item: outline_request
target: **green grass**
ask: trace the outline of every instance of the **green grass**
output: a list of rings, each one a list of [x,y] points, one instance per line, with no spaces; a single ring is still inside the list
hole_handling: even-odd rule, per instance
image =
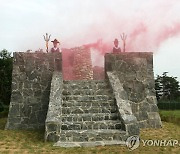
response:
[[[162,116],[171,117],[169,116],[173,117],[180,118],[180,110],[169,110],[171,111],[167,110],[160,110],[160,113]]]
[[[140,147],[132,152],[131,152],[124,146],[117,145],[113,146],[103,146],[87,148],[67,148],[53,147],[53,143],[49,142],[44,143],[44,132],[42,131],[24,131],[4,130],[4,127],[6,123],[7,118],[0,118],[0,153],[43,153],[47,154],[51,153],[74,154],[74,153],[81,154],[107,154],[136,153],[151,153],[149,154],[155,153],[179,153],[180,149],[180,147],[149,147],[147,146],[143,147],[141,142]],[[169,139],[180,139],[180,127],[177,125],[171,123],[163,122],[163,127],[159,129],[142,129],[141,131],[140,138],[145,140],[146,139],[164,139],[162,140]]]
[[[170,122],[176,124],[180,126],[180,110],[160,110],[160,114],[162,121]]]

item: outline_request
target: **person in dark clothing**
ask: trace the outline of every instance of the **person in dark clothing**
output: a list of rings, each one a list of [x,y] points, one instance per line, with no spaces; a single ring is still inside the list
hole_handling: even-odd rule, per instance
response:
[[[119,43],[118,39],[115,39],[114,42],[113,53],[120,53],[121,52],[121,48],[119,47]]]
[[[60,43],[57,39],[53,39],[55,40],[50,42],[53,42],[53,46],[55,47],[51,48],[51,53],[57,52],[61,52],[61,50],[58,46],[59,42]]]

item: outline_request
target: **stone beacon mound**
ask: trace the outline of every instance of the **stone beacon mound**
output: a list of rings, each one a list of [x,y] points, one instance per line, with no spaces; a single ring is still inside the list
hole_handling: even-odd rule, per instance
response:
[[[14,58],[12,78],[12,92],[8,118],[6,129],[33,129],[45,130],[45,141],[53,141],[55,146],[68,147],[94,146],[105,145],[123,144],[129,136],[139,135],[141,128],[160,128],[162,124],[158,111],[156,96],[154,86],[155,88],[153,69],[153,54],[149,52],[128,52],[117,54],[113,54],[109,53],[105,55],[105,80],[92,80],[93,74],[91,62],[82,61],[83,65],[80,65],[80,61],[77,61],[80,56],[82,51],[76,51],[78,55],[74,55],[75,59],[75,76],[76,80],[63,80],[62,57],[61,53],[26,53],[18,52],[14,53]],[[82,71],[79,75],[77,69]],[[85,72],[90,69],[89,73]]]

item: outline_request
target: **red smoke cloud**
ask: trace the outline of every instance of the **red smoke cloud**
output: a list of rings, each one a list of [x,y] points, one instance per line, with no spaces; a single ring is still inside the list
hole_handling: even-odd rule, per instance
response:
[[[95,49],[102,54],[109,52],[110,52],[112,47],[110,46],[113,46],[109,43],[105,43],[104,44],[103,39],[99,39],[99,40],[96,41],[98,42],[82,45],[87,48]]]
[[[143,3],[142,6],[136,4],[131,8],[135,10],[133,10],[126,8],[130,5],[125,4],[121,4],[119,11],[117,8],[111,8],[108,6],[105,8],[102,7],[95,11],[91,22],[87,25],[86,29],[80,28],[80,31],[76,32],[76,34],[67,39],[68,44],[64,44],[64,46],[73,47],[77,45],[79,46],[82,45],[86,47],[91,49],[92,52],[91,57],[92,55],[93,66],[104,66],[104,54],[112,51],[114,38],[118,38],[121,49],[123,49],[123,44],[120,36],[123,32],[127,34],[126,45],[126,52],[146,52],[150,51],[153,52],[157,51],[161,44],[170,38],[178,36],[180,33],[180,22],[178,18],[178,14],[176,17],[177,10],[179,10],[176,6],[180,5],[180,3],[176,0],[157,0],[157,1],[150,2],[140,1]],[[135,4],[135,1],[131,2]]]
[[[147,24],[143,22],[141,22],[134,25],[132,26],[130,30],[128,26],[126,30],[130,32],[127,34],[126,47],[126,52],[138,52],[145,51],[143,52],[150,51],[157,51],[158,47],[166,40],[172,37],[174,37],[180,34],[180,23],[174,23],[170,25],[169,26],[165,25],[158,27]],[[92,52],[92,56],[93,66],[99,66],[103,67],[104,63],[104,54],[107,53],[112,52],[113,42],[114,38],[112,37],[113,38],[105,41],[104,42],[103,38],[99,39],[95,42],[94,43],[84,44],[83,46],[87,48],[90,48]],[[123,49],[123,46],[122,41],[119,34],[120,47]],[[93,36],[94,38],[97,36]]]
[[[99,2],[94,3],[95,8],[91,6],[89,6],[80,13],[77,19],[80,23],[78,29],[71,31],[72,35],[65,39],[63,46],[70,48],[76,46],[83,46],[91,49],[91,54],[93,66],[97,66],[104,67],[104,54],[107,53],[112,52],[113,44],[114,39],[117,38],[119,41],[119,45],[123,51],[123,43],[121,39],[121,35],[123,32],[127,35],[126,44],[126,52],[153,52],[158,51],[158,49],[164,42],[170,38],[178,36],[180,33],[180,16],[176,13],[179,11],[180,3],[178,0],[167,0],[147,1],[139,0],[133,1],[127,1],[122,3],[123,0],[117,0],[116,5],[109,2],[109,6],[101,2],[100,7],[97,7]],[[71,69],[73,66],[69,63],[73,61],[70,57],[66,56],[70,60],[68,64]],[[81,15],[84,10],[88,17],[84,16],[81,19]],[[87,20],[88,22],[85,27],[81,25]],[[69,74],[73,74],[70,68],[69,72]],[[83,8],[78,8],[79,11]],[[136,4],[139,2],[141,5]],[[129,5],[130,2],[133,5]]]
[[[91,19],[85,29],[81,28],[81,30],[77,32],[78,35],[75,34],[73,37],[69,38],[70,42],[69,46],[81,45],[85,45],[87,47],[92,48],[96,50],[103,55],[103,54],[107,52],[111,52],[113,45],[114,38],[118,38],[120,42],[120,47],[123,48],[123,44],[120,36],[123,32],[127,34],[126,47],[126,52],[153,51],[157,51],[159,46],[165,41],[170,38],[178,36],[180,33],[180,23],[179,19],[180,17],[177,13],[179,9],[178,6],[180,7],[180,2],[177,0],[166,0],[148,1],[138,0],[136,1],[132,1],[132,7],[129,6],[128,1],[123,3],[119,1],[119,2],[116,1],[117,5],[111,4],[105,7],[104,5],[96,10],[92,13],[91,10],[87,10],[92,14]],[[117,6],[120,6],[118,11]],[[82,18],[88,20],[90,19],[86,18]],[[97,4],[95,3],[94,5],[98,5],[98,1]],[[139,2],[141,5],[136,4]],[[88,43],[93,42],[95,43]]]
[[[173,37],[174,37],[180,34],[180,21],[179,23],[175,23],[170,26],[164,26],[160,31],[158,34],[157,38],[156,39],[155,46],[157,46],[157,47],[167,39]]]
[[[174,37],[178,36],[180,33],[180,21],[179,23],[175,23],[169,26],[165,25],[162,25],[162,27],[156,27],[149,25],[144,24],[146,23],[141,22],[136,25],[133,25],[131,31],[127,34],[126,45],[126,52],[130,52],[149,51],[156,51],[161,44],[168,39]],[[104,55],[104,53],[112,52],[113,42],[114,39],[108,41],[104,41],[102,37],[101,39],[99,39],[95,42],[94,43],[84,44],[83,46],[97,50],[100,54]],[[122,50],[123,48],[123,46],[122,41],[119,33],[119,37],[118,38],[120,42],[120,46]]]
[[[126,30],[130,32],[127,34],[126,47],[126,52],[146,52],[150,51],[153,52],[158,50],[158,48],[163,42],[172,37],[178,36],[180,33],[180,23],[174,23],[169,25],[163,24],[161,26],[157,26],[157,27],[150,24],[148,24],[142,21],[134,25],[133,24],[131,28],[130,31],[128,26]],[[113,37],[112,39],[108,41],[104,41],[102,37],[94,43],[85,44],[84,46],[88,48],[91,48],[92,53],[93,65],[95,66],[99,66],[103,67],[104,61],[104,54],[107,53],[112,52],[113,42]],[[123,44],[119,34],[118,38],[120,42],[120,46],[122,50],[123,48]],[[93,53],[98,52],[98,55]]]

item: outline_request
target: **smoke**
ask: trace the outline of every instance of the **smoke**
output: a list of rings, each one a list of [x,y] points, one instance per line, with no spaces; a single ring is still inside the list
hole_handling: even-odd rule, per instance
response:
[[[157,52],[159,47],[167,40],[170,38],[180,36],[180,17],[177,13],[180,8],[180,2],[176,0],[166,0],[148,1],[144,2],[141,0],[137,0],[137,5],[133,0],[132,4],[132,8],[127,7],[129,2],[125,2],[118,10],[116,6],[112,4],[103,8],[98,11],[96,10],[96,14],[92,14],[92,24],[88,25],[86,30],[81,31],[82,36],[80,39],[76,39],[76,42],[85,46],[91,48],[92,57],[94,66],[104,66],[103,58],[104,60],[104,54],[108,52],[112,52],[114,38],[118,38],[120,42],[120,46],[123,50],[123,43],[120,36],[123,32],[127,35],[126,44],[126,52],[139,52],[143,51],[146,52],[150,51],[153,52]],[[89,42],[95,42],[93,43],[88,43]]]
[[[156,52],[162,43],[163,43],[170,38],[178,36],[180,33],[180,22],[173,22],[161,23],[161,21],[159,18],[159,24],[155,25],[150,23],[146,23],[145,21],[140,21],[136,23],[133,25],[128,25],[127,23],[127,30],[125,27],[123,31],[127,31],[126,36],[127,34],[126,45],[126,52],[146,52],[150,51],[152,52]],[[104,54],[112,52],[114,38],[118,38],[119,40],[121,49],[123,49],[123,43],[120,36],[123,33],[119,33],[119,36],[119,37],[112,37],[114,36],[118,36],[118,35],[111,35],[111,30],[109,33],[111,37],[108,40],[105,33],[104,36],[102,32],[102,38],[100,38],[96,41],[94,43],[84,44],[82,45],[84,46],[91,49],[91,54],[93,65],[94,66],[99,66],[103,67],[104,65]],[[98,35],[94,34],[94,40]],[[88,38],[84,39],[88,41]]]
[[[174,23],[170,26],[165,26],[160,30],[159,34],[156,39],[156,43],[155,46],[157,46],[157,47],[161,45],[161,43],[162,43],[168,39],[169,38],[174,37],[180,34],[180,22],[175,22],[177,23]]]
[[[76,0],[77,1],[71,0],[56,0],[43,2],[34,0],[28,1],[18,0],[14,1],[6,0],[8,1],[3,1],[0,7],[0,13],[4,15],[0,17],[2,24],[1,33],[4,37],[0,38],[1,44],[5,47],[12,48],[13,51],[25,51],[29,48],[33,50],[40,48],[44,48],[44,41],[42,36],[47,32],[52,35],[51,39],[57,38],[61,43],[62,48],[71,48],[84,45],[89,47],[94,52],[99,52],[95,55],[102,55],[107,52],[111,52],[113,45],[114,38],[118,38],[120,42],[120,47],[123,48],[122,40],[120,36],[123,32],[127,34],[126,47],[126,52],[149,51],[157,51],[160,45],[170,38],[178,36],[180,33],[180,16],[179,12],[180,8],[180,1],[178,0],[121,0]]]
[[[127,33],[126,48],[126,52],[146,52],[150,51],[153,52],[157,52],[160,45],[170,38],[178,36],[180,33],[180,22],[173,22],[161,23],[161,20],[158,21],[160,22],[156,25],[148,23],[144,21],[140,21],[135,24],[129,28],[127,25]],[[104,54],[107,53],[112,52],[113,42],[113,41],[115,37],[108,40],[103,39],[103,37],[93,43],[85,44],[83,45],[91,49],[91,54],[94,66],[99,66],[103,67],[104,63]],[[120,35],[122,33],[119,33],[119,37],[117,37],[119,40],[121,49],[123,49],[123,44]],[[106,38],[105,35],[104,38]],[[125,28],[124,31],[126,30]]]
[[[127,35],[127,41],[126,39],[127,49],[125,50],[134,52],[137,51],[156,51],[161,44],[169,38],[178,36],[180,33],[180,15],[178,14],[180,7],[180,2],[177,0],[169,0],[145,1],[141,0],[131,1],[126,1],[122,0],[118,1],[114,0],[113,3],[105,1],[98,2],[91,6],[87,7],[84,5],[79,7],[81,13],[78,10],[76,13],[79,24],[80,29],[72,33],[75,35],[70,37],[66,39],[72,40],[75,39],[74,43],[66,44],[71,46],[76,44],[79,45],[83,44],[87,45],[88,44],[94,48],[99,49],[99,53],[109,52],[107,50],[111,50],[113,45],[113,41],[116,37],[119,39],[121,48],[122,48],[122,42],[120,36],[123,32]],[[80,25],[82,21],[80,20],[88,20],[88,24],[84,25]],[[81,15],[82,11],[87,17],[86,19],[83,15]],[[76,35],[77,32],[80,35]],[[99,6],[101,2],[101,7]],[[100,50],[100,45],[102,47]],[[128,4],[131,3],[131,6]],[[79,12],[79,16],[77,15]]]
[[[123,32],[127,35],[126,44],[126,52],[137,52],[146,51],[157,52],[162,44],[166,44],[170,38],[179,37],[180,33],[180,0],[102,0],[53,0],[49,1],[37,0],[26,1],[22,0],[8,0],[4,1],[0,0],[1,3],[0,8],[0,17],[1,25],[0,32],[2,37],[0,37],[0,49],[5,48],[10,51],[26,51],[30,49],[34,51],[40,48],[45,51],[45,44],[43,36],[46,32],[51,35],[51,40],[58,39],[61,43],[61,48],[73,48],[79,46],[83,46],[90,48],[93,66],[104,66],[104,54],[108,52],[112,52],[113,42],[116,37],[119,41],[119,45],[123,50],[123,43],[120,36]],[[70,79],[73,73],[73,54],[68,50],[63,50],[63,66],[68,73],[63,73]],[[48,48],[52,47],[51,41]]]

